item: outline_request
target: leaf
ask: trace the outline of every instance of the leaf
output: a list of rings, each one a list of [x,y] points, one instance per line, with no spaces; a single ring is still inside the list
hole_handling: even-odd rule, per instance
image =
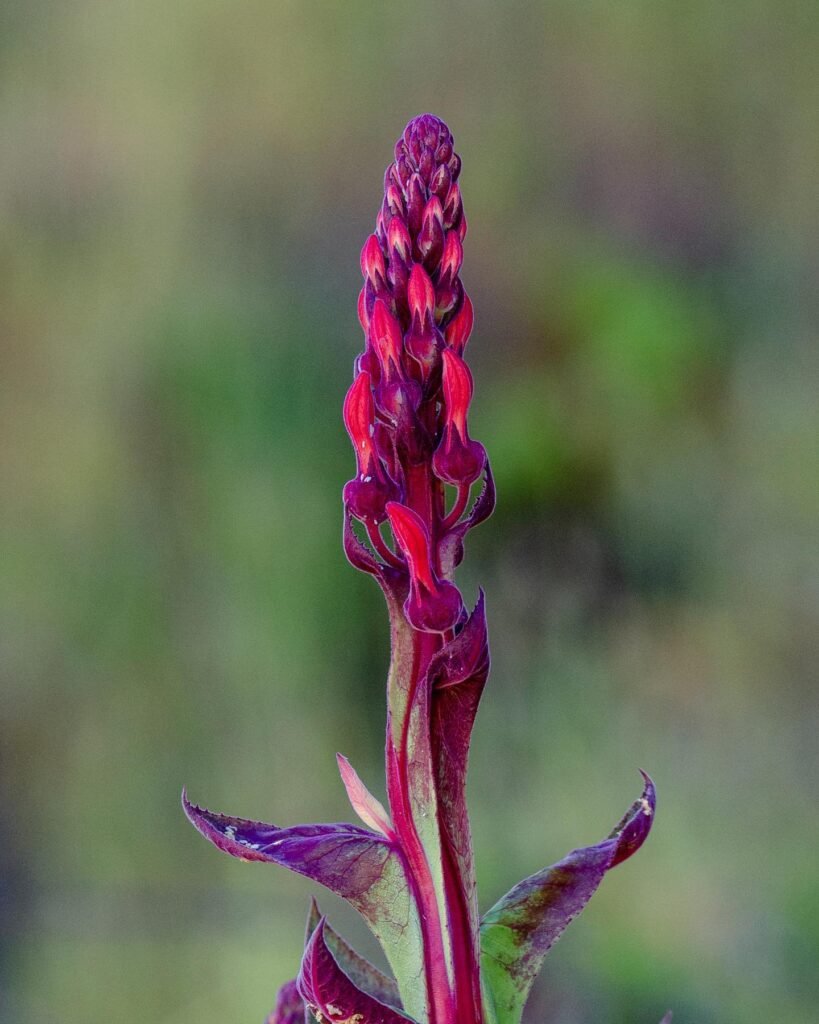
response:
[[[660,1022],[660,1024],[672,1024],[673,1018],[673,1013],[670,1009],[664,1016]]]
[[[305,1004],[297,988],[295,979],[284,984],[279,990],[274,1009],[266,1019],[265,1024],[305,1024]]]
[[[197,830],[221,850],[241,859],[279,864],[316,881],[350,902],[363,916],[382,945],[398,984],[404,1007],[422,1020],[426,1011],[426,998],[423,982],[424,957],[419,917],[408,883],[403,858],[394,845],[378,834],[351,824],[313,824],[280,828],[274,825],[220,814],[193,805],[183,793],[183,806],[188,817]]]
[[[324,939],[334,958],[338,964],[359,989],[382,1002],[399,1010],[402,1006],[399,990],[395,981],[384,974],[368,961],[353,950],[345,940],[325,921],[324,930]],[[307,925],[306,942],[311,938],[322,917],[315,899],[312,899]]]
[[[368,790],[346,757],[337,753],[337,761],[342,780],[352,807],[364,824],[377,831],[382,835],[391,840],[395,838],[389,817],[383,806]]]
[[[498,1024],[515,1024],[519,1021],[532,984],[548,951],[570,922],[581,912],[609,869],[620,863],[639,849],[651,829],[656,802],[654,785],[649,777],[642,772],[645,782],[643,794],[630,808],[607,839],[596,845],[574,851],[560,862],[533,875],[518,884],[487,912],[481,924],[481,959],[483,976],[493,1004]]]
[[[360,989],[342,969],[330,950],[325,937],[325,918],[322,917],[307,944],[297,980],[298,990],[305,1002],[320,1020],[342,1024],[406,1024],[412,1019]]]

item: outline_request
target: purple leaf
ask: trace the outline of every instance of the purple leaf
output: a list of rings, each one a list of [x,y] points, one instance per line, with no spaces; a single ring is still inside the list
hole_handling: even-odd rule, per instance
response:
[[[324,930],[324,940],[337,963],[359,989],[386,1004],[401,1010],[402,1005],[398,988],[394,980],[385,975],[367,960],[354,951],[344,939],[334,931],[325,919]],[[306,941],[311,938],[322,917],[315,899],[312,899],[308,918]]]
[[[404,861],[396,846],[381,835],[351,824],[312,824],[281,828],[274,825],[215,813],[193,805],[183,793],[183,806],[188,817],[197,830],[221,850],[241,859],[279,864],[316,881],[350,902],[363,916],[382,945],[401,989],[404,1006],[420,1015],[425,999],[423,991],[418,991],[418,964],[424,961],[418,912],[410,893]]]
[[[386,863],[393,854],[392,847],[383,837],[363,828],[350,824],[310,824],[281,828],[274,825],[220,814],[192,805],[185,797],[184,806],[187,815],[196,828],[218,848],[242,860],[277,863],[321,883],[334,892],[352,901],[365,899],[368,892],[381,878]]]
[[[660,1022],[660,1024],[672,1024],[673,1018],[673,1013],[670,1009],[664,1016]]]
[[[298,991],[296,980],[295,979],[284,984],[279,990],[274,1009],[266,1019],[265,1024],[305,1024],[305,1004]]]
[[[321,1019],[345,1024],[353,1020],[358,1024],[407,1024],[411,1019],[358,988],[339,965],[329,948],[325,936],[325,919],[321,918],[306,947],[297,981],[298,990],[308,1007]]]
[[[651,829],[656,802],[654,785],[649,777],[642,772],[645,782],[643,793],[608,837],[597,845],[573,851],[560,862],[522,881],[506,894],[484,917],[481,924],[482,971],[494,1004],[498,1024],[517,1024],[535,977],[547,952],[571,921],[581,912],[609,869],[620,863],[639,849]]]

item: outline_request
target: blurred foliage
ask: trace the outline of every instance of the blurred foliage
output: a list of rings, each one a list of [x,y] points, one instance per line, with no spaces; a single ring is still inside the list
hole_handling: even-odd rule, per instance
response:
[[[410,116],[428,108],[449,120],[464,160],[463,188],[470,226],[464,275],[479,314],[470,350],[477,384],[472,433],[488,445],[499,483],[499,511],[474,537],[460,582],[487,588],[495,667],[475,736],[471,797],[483,900],[489,903],[521,876],[606,833],[639,787],[638,764],[655,774],[662,806],[647,848],[613,876],[552,955],[529,1012],[531,1022],[653,1024],[670,1005],[679,1024],[805,1024],[816,1019],[819,898],[816,855],[817,455],[817,18],[808,0],[672,3],[576,1],[399,5],[311,0],[7,1],[0,16],[0,346],[2,351],[0,745],[0,1017],[18,1023],[259,1021],[298,961],[307,883],[217,855],[185,823],[177,801],[182,782],[210,806],[287,823],[348,816],[332,753],[342,749],[371,781],[379,779],[387,625],[377,588],[346,565],[340,549],[340,490],[353,466],[339,411],[360,339],[355,317],[359,248],[373,221],[392,142]],[[353,915],[327,897],[334,919],[371,953],[374,947]]]

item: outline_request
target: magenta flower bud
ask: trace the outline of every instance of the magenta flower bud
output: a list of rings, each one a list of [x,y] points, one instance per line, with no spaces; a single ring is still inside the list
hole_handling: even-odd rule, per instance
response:
[[[357,306],[357,311],[359,322],[365,334],[367,333],[369,325],[369,312],[367,308],[366,295],[366,287],[363,287],[359,294]]]
[[[377,296],[386,292],[386,273],[384,255],[377,237],[374,233],[367,240],[362,249],[360,259],[362,272]]]
[[[356,378],[346,395],[343,412],[345,425],[355,449],[358,469],[356,477],[345,485],[343,496],[344,503],[357,518],[364,522],[380,523],[386,518],[385,505],[400,494],[397,487],[384,468],[378,454],[374,437],[375,431],[375,418],[370,375],[362,371]]]
[[[444,247],[443,211],[440,200],[434,193],[425,205],[421,229],[418,236],[418,248],[426,268],[435,268],[441,259]]]
[[[407,221],[410,233],[416,237],[421,226],[426,196],[426,191],[423,180],[419,174],[413,174],[408,183],[406,204],[407,212]]]
[[[474,312],[472,302],[465,293],[461,308],[448,324],[445,331],[445,341],[458,355],[462,356],[474,324]]]
[[[432,465],[437,477],[453,485],[470,484],[480,476],[486,462],[485,448],[479,442],[471,440],[468,434],[466,421],[473,390],[471,374],[465,362],[452,349],[445,349],[443,356],[443,381],[445,426],[441,440],[433,456]]]
[[[444,225],[447,229],[459,227],[463,213],[460,189],[457,183],[453,181],[444,203]]]
[[[463,249],[460,237],[456,230],[449,230],[446,235],[441,261],[436,292],[436,315],[440,322],[456,312],[462,300],[463,288],[458,275],[463,261]]]
[[[375,302],[369,328],[369,340],[378,358],[382,375],[386,380],[403,379],[404,375],[403,358],[403,339],[400,325],[397,319],[392,315],[383,301],[379,299]]]
[[[410,593],[404,605],[404,611],[407,619],[414,628],[426,632],[444,633],[455,626],[460,620],[464,612],[463,602],[459,591],[453,584],[438,578],[432,567],[429,536],[422,519],[411,509],[394,501],[387,504],[386,509],[396,542],[405,556],[410,577]]]
[[[407,300],[411,317],[411,325],[405,339],[405,350],[416,360],[424,386],[429,392],[431,380],[437,388],[437,376],[440,370],[440,352],[443,347],[443,337],[434,320],[435,300],[435,289],[429,276],[420,264],[414,264],[411,271],[407,288]]]
[[[412,240],[405,222],[400,217],[395,217],[390,220],[387,235],[388,245],[391,261],[396,253],[407,265],[410,261],[412,248]]]
[[[451,183],[451,176],[448,168],[445,163],[438,166],[430,182],[430,192],[435,195],[443,202],[448,194]]]

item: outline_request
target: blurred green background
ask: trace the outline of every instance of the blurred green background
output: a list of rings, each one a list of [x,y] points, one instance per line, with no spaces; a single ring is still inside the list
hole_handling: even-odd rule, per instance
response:
[[[279,984],[296,971],[309,883],[285,872],[224,858],[193,832],[178,808],[181,784],[208,806],[284,824],[349,816],[332,754],[343,750],[380,793],[387,622],[376,586],[345,563],[340,544],[340,490],[354,465],[339,413],[361,338],[355,315],[359,248],[373,223],[393,142],[410,116],[429,109],[449,121],[464,162],[462,185],[469,222],[464,279],[478,311],[469,353],[477,382],[471,432],[487,444],[500,488],[496,516],[472,535],[460,581],[469,597],[486,586],[495,664],[474,741],[470,797],[484,907],[525,874],[606,833],[639,789],[638,765],[653,772],[661,796],[656,830],[642,853],[612,875],[551,956],[528,1011],[531,1024],[653,1024],[672,1006],[676,1024],[809,1024],[817,1019],[819,942],[816,678],[819,517],[817,292],[818,18],[809,0],[706,2],[327,3],[314,0],[5,0],[0,18],[0,385],[2,389],[0,626],[0,1018],[20,1024],[260,1022]],[[351,911],[325,895],[333,920],[371,954],[374,946]]]

